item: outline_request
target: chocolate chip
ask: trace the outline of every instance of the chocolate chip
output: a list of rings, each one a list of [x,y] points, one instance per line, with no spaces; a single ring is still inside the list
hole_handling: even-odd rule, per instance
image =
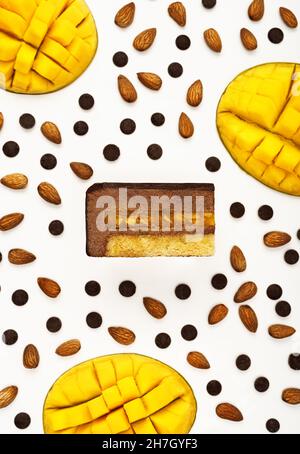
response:
[[[209,9],[213,8],[216,4],[216,0],[202,0],[202,3],[205,8]]]
[[[157,144],[151,144],[147,149],[147,154],[149,158],[153,160],[157,160],[161,158],[162,157],[163,151],[161,146]]]
[[[293,353],[295,354],[290,354],[288,359],[288,363],[291,369],[296,370],[300,370],[300,353]]]
[[[34,116],[28,113],[24,113],[24,114],[20,116],[19,121],[20,125],[25,129],[30,129],[34,127],[36,122]]]
[[[221,168],[221,164],[220,160],[216,157],[211,157],[207,159],[205,164],[208,171],[212,172],[216,172]]]
[[[278,432],[280,428],[280,424],[279,421],[273,418],[271,419],[269,419],[266,423],[266,427],[269,432],[274,433]]]
[[[85,290],[88,295],[93,297],[98,295],[99,294],[101,290],[101,286],[100,285],[97,281],[92,280],[88,282],[87,282],[85,286]]]
[[[92,312],[88,314],[86,318],[86,322],[89,327],[94,329],[99,328],[102,324],[102,318],[100,314],[96,312]]]
[[[278,44],[282,42],[284,38],[284,34],[282,30],[278,28],[275,27],[271,29],[270,30],[268,33],[268,37],[271,43]]]
[[[269,380],[265,377],[259,377],[255,380],[254,384],[255,388],[258,392],[264,392],[268,390],[269,386]]]
[[[290,265],[294,265],[294,264],[298,263],[299,259],[299,253],[295,250],[291,250],[293,249],[286,251],[284,255],[284,259],[286,263]]]
[[[14,423],[17,428],[20,429],[25,429],[30,425],[31,421],[31,420],[30,416],[26,413],[22,413],[24,412],[17,414],[14,419]]]
[[[297,237],[300,241],[300,228],[297,232]]]
[[[165,118],[163,114],[156,112],[158,113],[154,113],[151,117],[151,121],[153,125],[158,127],[162,126],[165,122]]]
[[[136,124],[134,120],[128,118],[123,120],[122,121],[120,124],[120,128],[123,134],[129,135],[135,132],[136,128]]]
[[[273,208],[268,205],[264,205],[259,208],[258,213],[259,218],[265,221],[272,219],[274,213],[273,212]]]
[[[176,39],[176,45],[178,49],[182,50],[186,50],[190,47],[191,43],[191,41],[189,37],[185,35],[179,35]]]
[[[268,297],[272,300],[277,300],[282,297],[283,292],[281,287],[277,284],[273,284],[268,287],[266,292]]]
[[[0,263],[2,260],[2,253],[0,251]]]
[[[132,281],[126,280],[128,281],[123,281],[119,286],[119,291],[122,296],[127,297],[131,297],[135,294],[136,290],[136,286]]]
[[[236,365],[239,370],[245,371],[249,369],[251,365],[251,360],[248,355],[243,354],[241,355],[239,355],[236,359]]]
[[[231,205],[230,210],[231,216],[235,218],[240,218],[244,216],[245,212],[245,208],[243,204],[239,202],[236,202]]]
[[[92,109],[95,103],[94,99],[92,95],[86,93],[86,94],[81,95],[79,99],[79,106],[84,110],[88,110]]]
[[[89,130],[89,127],[87,123],[83,121],[79,121],[75,123],[73,129],[75,133],[79,136],[83,136],[87,134]]]
[[[2,335],[2,341],[7,345],[12,345],[16,343],[18,339],[18,335],[16,331],[11,329],[7,329],[9,330],[4,331]]]
[[[212,277],[211,282],[212,287],[218,290],[222,290],[226,287],[228,282],[227,277],[223,274],[219,273],[217,274]]]
[[[54,333],[58,332],[61,328],[62,327],[62,323],[60,319],[56,317],[52,317],[48,319],[46,323],[46,326],[49,332]]]
[[[41,157],[40,163],[43,168],[47,170],[51,170],[55,168],[57,164],[57,160],[55,156],[51,154],[46,154]]]
[[[61,235],[63,233],[64,229],[64,224],[59,220],[53,220],[49,225],[49,231],[52,235],[57,236]]]
[[[122,67],[126,66],[128,62],[128,58],[127,54],[121,51],[117,52],[116,52],[113,57],[113,63],[118,67]]]
[[[206,389],[209,395],[210,394],[212,396],[218,396],[222,390],[222,386],[220,382],[217,380],[212,380],[207,383]]]
[[[120,156],[120,150],[116,145],[110,144],[104,147],[103,154],[106,160],[110,161],[114,161],[118,159]]]
[[[191,291],[190,287],[186,284],[179,284],[175,289],[175,294],[177,298],[181,300],[185,300],[189,298],[191,295]]]
[[[156,336],[155,341],[156,346],[162,349],[168,348],[171,343],[171,339],[170,336],[166,333],[161,333]]]
[[[277,314],[282,317],[286,317],[290,315],[291,311],[291,307],[289,303],[285,301],[281,301],[277,303],[275,309]]]
[[[168,68],[168,72],[171,77],[176,78],[180,77],[183,73],[183,68],[181,64],[176,62],[172,63],[171,63]]]
[[[181,333],[182,338],[188,341],[192,341],[193,340],[197,337],[198,333],[196,327],[192,325],[186,325],[182,328]]]
[[[6,156],[12,158],[18,155],[20,148],[18,144],[16,142],[12,141],[7,141],[3,146],[3,152],[5,155]]]
[[[25,305],[28,301],[29,297],[28,298],[28,294],[25,290],[19,289],[20,290],[16,290],[12,295],[12,302],[17,306],[21,306]]]

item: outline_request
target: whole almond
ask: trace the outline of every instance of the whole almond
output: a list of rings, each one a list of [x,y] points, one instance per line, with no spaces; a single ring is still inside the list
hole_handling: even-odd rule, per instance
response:
[[[279,231],[272,231],[265,234],[263,239],[266,246],[271,248],[275,248],[283,246],[287,244],[291,241],[291,236],[287,233]]]
[[[2,112],[0,112],[0,131],[2,129],[4,122],[4,117]]]
[[[9,262],[15,265],[21,265],[28,264],[36,260],[36,256],[30,252],[29,252],[23,249],[17,248],[15,249],[11,249],[8,254],[8,258]]]
[[[257,330],[258,326],[258,322],[257,317],[255,312],[250,306],[246,305],[243,305],[239,307],[239,315],[241,320],[244,325],[250,332],[255,333]]]
[[[65,357],[73,355],[79,352],[81,348],[81,344],[79,340],[77,339],[72,339],[63,343],[57,347],[56,352],[57,355]]]
[[[289,389],[285,389],[282,393],[282,400],[287,403],[293,405],[295,405],[300,404],[300,389],[298,388],[287,388]]]
[[[61,199],[59,194],[55,187],[51,184],[47,182],[42,182],[38,187],[38,192],[41,197],[42,198],[46,201],[52,204],[56,205],[60,205],[61,203]]]
[[[178,25],[182,27],[186,25],[186,11],[185,6],[181,3],[183,2],[175,2],[171,4],[170,4],[168,8],[168,12],[170,16]]]
[[[1,218],[0,219],[0,231],[7,231],[12,229],[19,225],[23,220],[24,219],[24,215],[21,213],[13,213],[6,215]]]
[[[256,49],[257,49],[257,40],[254,34],[249,30],[245,28],[242,28],[240,32],[240,36],[242,43],[247,50],[252,51]]]
[[[243,420],[243,416],[239,409],[233,405],[229,403],[220,403],[216,408],[216,413],[220,418],[228,420],[235,422],[239,422]]]
[[[253,0],[248,9],[248,14],[249,18],[253,21],[258,21],[263,18],[265,8],[264,5],[264,0]]]
[[[5,176],[1,178],[1,183],[8,188],[18,190],[23,189],[27,186],[28,182],[28,178],[24,175],[19,173],[14,173]]]
[[[196,80],[188,89],[186,99],[188,104],[193,107],[196,107],[200,105],[202,101],[203,97],[203,86],[201,81],[200,80]]]
[[[237,291],[234,297],[234,302],[239,303],[241,303],[249,300],[255,296],[257,292],[257,287],[255,283],[250,281],[241,285],[239,289]]]
[[[123,6],[117,13],[115,17],[115,24],[121,28],[125,28],[131,25],[133,22],[135,14],[135,4],[136,3],[132,2]]]
[[[38,367],[40,360],[40,358],[38,350],[33,344],[30,344],[25,347],[23,354],[23,364],[25,368],[30,369],[34,369]]]
[[[93,176],[93,171],[92,167],[85,163],[77,162],[72,162],[71,161],[70,166],[75,175],[84,180],[87,180]]]
[[[215,306],[214,306],[211,310],[208,317],[208,322],[210,325],[214,325],[220,322],[227,316],[228,312],[228,307],[223,304],[219,304]]]
[[[220,37],[218,33],[215,29],[211,28],[204,32],[204,37],[205,41],[209,48],[215,52],[216,52],[220,53],[222,49],[222,42]]]
[[[291,28],[295,28],[298,26],[298,22],[297,18],[294,13],[290,10],[284,7],[280,7],[279,12],[280,10],[280,15],[282,19],[287,26]]]
[[[37,282],[40,288],[47,296],[51,298],[55,298],[60,294],[61,290],[59,284],[55,281],[51,279],[43,277],[38,277]]]
[[[0,390],[0,409],[4,408],[11,404],[15,399],[18,393],[18,389],[17,387],[12,385]]]
[[[243,272],[247,269],[247,264],[246,259],[241,249],[237,246],[233,246],[231,250],[230,257],[230,262],[233,269],[237,272]]]
[[[277,324],[273,324],[275,325],[271,325],[268,329],[268,331],[271,337],[278,339],[281,339],[289,337],[293,335],[296,331],[293,327],[287,325]]]
[[[152,316],[157,319],[162,319],[167,314],[167,310],[164,304],[161,302],[153,298],[148,297],[144,297],[143,299],[143,303],[145,308],[151,316]]]
[[[60,131],[58,127],[54,123],[50,122],[46,122],[42,124],[41,129],[42,134],[50,141],[53,143],[57,144],[61,144],[62,140]]]
[[[122,327],[109,327],[108,330],[109,334],[112,336],[115,341],[123,345],[128,345],[132,344],[135,340],[136,337],[134,333],[130,330],[126,328]]]
[[[158,90],[161,88],[162,84],[162,80],[157,74],[144,72],[139,72],[141,73],[137,73],[138,78],[141,83],[148,88],[154,90]]]
[[[183,112],[180,117],[179,120],[179,132],[182,137],[186,139],[187,139],[193,136],[194,132],[194,126],[190,118]]]
[[[197,352],[193,351],[195,352],[190,352],[187,357],[187,360],[190,365],[196,368],[201,369],[208,369],[210,368],[210,364],[206,357],[201,353],[199,352]]]
[[[126,102],[131,103],[135,102],[137,99],[137,93],[133,85],[129,80],[129,79],[122,75],[119,75],[118,80],[118,85],[119,91],[121,96]]]
[[[157,31],[156,28],[151,28],[146,30],[145,30],[136,36],[136,37],[133,42],[133,47],[137,50],[142,52],[150,48],[152,45],[155,39]]]

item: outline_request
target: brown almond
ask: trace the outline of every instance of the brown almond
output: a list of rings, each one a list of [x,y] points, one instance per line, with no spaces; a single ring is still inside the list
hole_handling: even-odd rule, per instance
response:
[[[122,75],[119,75],[118,80],[118,85],[119,91],[121,96],[126,102],[131,103],[135,102],[137,99],[137,94],[136,90],[133,85],[129,80],[129,79]]]
[[[258,326],[258,322],[257,317],[255,312],[250,306],[246,305],[243,305],[239,307],[239,315],[241,320],[244,325],[250,332],[255,333],[257,330]]]
[[[0,409],[4,408],[11,404],[15,399],[18,393],[18,389],[17,387],[12,385],[0,390]]]
[[[62,142],[60,131],[56,125],[55,123],[51,123],[51,121],[46,121],[46,122],[42,124],[41,129],[43,136],[47,139],[54,143],[58,145]]]
[[[19,173],[14,173],[5,176],[1,178],[1,183],[8,188],[18,190],[23,189],[27,186],[28,182],[28,178],[24,175]]]
[[[136,3],[132,2],[123,6],[117,13],[115,17],[115,24],[121,28],[125,28],[131,25],[133,22],[135,14],[135,4]]]
[[[295,405],[300,404],[300,389],[298,388],[287,388],[289,389],[285,389],[282,393],[282,400],[287,403],[293,405]]]
[[[72,162],[71,161],[70,166],[75,175],[84,180],[86,180],[90,179],[93,175],[93,171],[92,167],[85,163],[77,162]]]
[[[65,357],[73,355],[79,352],[81,348],[81,344],[79,340],[77,339],[72,339],[63,343],[57,347],[56,352],[57,355]]]
[[[211,310],[208,317],[208,322],[210,325],[214,325],[220,322],[227,316],[228,312],[228,307],[223,304],[219,304],[215,306],[214,306]]]
[[[196,107],[200,105],[202,101],[203,97],[203,86],[201,80],[197,80],[188,88],[186,99],[188,104],[193,107]]]
[[[2,129],[4,122],[4,117],[2,112],[0,112],[0,131]]]
[[[249,300],[255,296],[257,292],[257,287],[255,283],[250,281],[241,285],[239,289],[237,291],[234,297],[234,302],[239,303],[241,303]]]
[[[133,42],[133,47],[137,50],[142,52],[150,48],[152,45],[155,39],[157,31],[156,28],[151,28],[141,32],[141,33],[137,35]]]
[[[30,369],[34,369],[38,367],[40,360],[40,358],[38,350],[35,345],[31,344],[30,344],[25,347],[23,354],[23,364],[25,368]]]
[[[170,16],[179,26],[184,27],[186,24],[186,11],[185,6],[181,3],[183,2],[175,2],[171,4],[170,4],[168,8],[168,12]]]
[[[141,83],[148,88],[156,91],[160,89],[162,85],[162,80],[157,74],[144,72],[139,72],[141,73],[137,73],[138,78]]]
[[[38,187],[38,192],[41,197],[42,198],[46,201],[52,204],[56,205],[60,205],[61,203],[61,199],[59,194],[55,187],[51,184],[47,182],[42,182]]]
[[[167,312],[165,305],[161,302],[153,298],[148,297],[144,297],[143,299],[143,303],[145,308],[150,315],[157,319],[161,319],[166,316]]]
[[[298,24],[298,22],[297,18],[293,12],[289,9],[284,7],[280,7],[279,9],[281,18],[288,27],[293,28],[297,28]]]
[[[201,369],[208,369],[210,368],[210,364],[206,357],[201,353],[199,352],[193,351],[195,352],[190,352],[187,356],[187,360],[190,365],[196,368]]]
[[[55,281],[51,279],[43,277],[38,277],[37,282],[40,288],[47,296],[51,298],[55,298],[60,294],[61,290],[59,284]]]
[[[243,420],[243,416],[239,409],[233,405],[229,403],[220,403],[216,408],[216,413],[220,418],[228,420],[235,422],[239,422]]]
[[[257,40],[254,34],[249,30],[245,28],[242,28],[240,32],[240,35],[242,43],[247,50],[252,51],[256,49],[257,49]]]
[[[296,331],[293,327],[287,325],[277,324],[273,324],[275,325],[271,325],[268,329],[268,331],[271,337],[278,339],[281,339],[289,337],[293,335]]]
[[[266,246],[271,248],[275,248],[283,246],[287,244],[291,241],[291,236],[287,233],[279,231],[272,231],[265,234],[263,239]]]
[[[8,254],[8,259],[11,264],[17,265],[21,265],[28,264],[36,260],[36,256],[30,252],[27,251],[23,249],[17,248],[15,249],[11,249]]]
[[[243,272],[247,269],[247,264],[246,259],[241,249],[237,246],[233,246],[231,250],[230,257],[230,262],[233,269],[237,272]]]
[[[13,213],[6,215],[1,218],[0,219],[0,231],[7,231],[12,229],[19,225],[23,220],[24,219],[24,215],[21,213]]]
[[[264,14],[265,9],[264,4],[264,0],[253,0],[248,9],[248,14],[249,18],[253,21],[257,21],[261,20]]]
[[[209,48],[215,52],[216,52],[220,53],[222,49],[222,42],[220,36],[216,30],[212,28],[210,28],[204,32],[204,37],[205,41]]]
[[[122,327],[109,327],[108,330],[109,334],[112,336],[115,341],[123,345],[128,345],[132,344],[135,340],[136,337],[134,333],[130,330],[126,328]]]
[[[179,120],[179,132],[182,137],[186,139],[187,139],[193,136],[194,132],[194,126],[190,118],[183,112],[180,117]]]

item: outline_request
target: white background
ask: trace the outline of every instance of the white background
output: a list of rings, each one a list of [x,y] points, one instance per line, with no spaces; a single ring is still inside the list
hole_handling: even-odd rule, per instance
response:
[[[14,416],[23,410],[31,415],[32,423],[25,433],[42,433],[42,405],[49,387],[61,373],[79,362],[100,355],[119,352],[136,352],[150,355],[167,363],[182,373],[193,387],[198,404],[197,418],[191,433],[266,433],[265,422],[273,417],[280,421],[282,433],[300,433],[300,407],[291,407],[281,401],[281,390],[300,384],[300,373],[290,369],[287,360],[289,353],[300,351],[300,336],[296,333],[292,338],[279,341],[268,336],[267,327],[273,323],[286,323],[300,329],[299,264],[292,267],[284,263],[282,250],[268,250],[262,243],[262,234],[273,229],[282,229],[294,236],[290,247],[299,248],[296,232],[300,226],[299,199],[273,191],[245,174],[232,160],[220,141],[215,126],[215,114],[218,101],[227,84],[240,72],[252,66],[269,61],[300,61],[299,43],[300,29],[290,30],[281,21],[277,8],[283,5],[292,8],[300,19],[300,5],[294,0],[267,0],[265,17],[258,23],[252,23],[247,16],[248,0],[218,0],[216,9],[208,10],[203,8],[200,0],[184,0],[187,10],[187,25],[184,30],[168,17],[168,0],[136,0],[137,9],[134,24],[124,31],[114,25],[114,15],[124,0],[105,1],[88,0],[99,30],[99,48],[95,59],[83,76],[72,85],[54,94],[39,96],[25,96],[0,92],[0,108],[6,119],[0,138],[0,147],[8,140],[17,140],[22,150],[14,160],[0,155],[1,176],[13,172],[24,172],[30,180],[27,190],[13,191],[1,186],[0,191],[1,215],[16,211],[25,213],[25,221],[15,230],[0,235],[0,249],[4,257],[0,267],[0,332],[13,327],[18,333],[20,340],[13,346],[0,345],[0,389],[13,383],[19,387],[18,397],[10,407],[0,410],[0,433],[21,433],[14,426]],[[94,183],[103,181],[142,182],[213,182],[216,186],[216,255],[212,258],[93,259],[85,255],[85,190]],[[249,279],[255,281],[260,289],[251,304],[259,317],[259,328],[256,334],[249,333],[240,322],[233,295],[240,284]],[[275,304],[264,294],[268,285],[276,282],[284,288],[283,298],[293,306],[290,318],[282,319],[275,314]],[[139,99],[133,106],[120,100],[116,82],[119,73],[129,76],[137,88]],[[137,33],[153,25],[158,31],[156,41],[147,53],[137,53],[130,44]],[[133,329],[138,337],[131,347],[121,347],[107,334],[107,326],[122,325]],[[60,207],[51,206],[39,198],[35,187],[42,181],[49,181],[59,189],[63,202]],[[220,420],[215,414],[215,405],[227,400],[240,408],[244,416],[242,424]],[[7,252],[14,247],[22,247],[37,254],[36,263],[17,268],[7,262]],[[162,321],[153,320],[142,307],[143,296],[151,296],[164,302],[168,309],[168,316]],[[189,108],[185,101],[186,88],[199,77],[204,84],[204,101],[198,109]],[[245,251],[249,269],[242,275],[235,273],[229,266],[229,250],[236,243]],[[53,301],[43,295],[36,283],[37,276],[46,276],[57,280],[63,289],[60,297]],[[61,129],[64,144],[56,146],[45,140],[39,132],[40,123],[47,120],[54,121]],[[135,78],[138,71],[154,71],[164,80],[163,88],[157,93],[144,88]],[[40,351],[41,362],[38,370],[24,370],[22,363],[22,352],[27,343],[34,343]],[[223,52],[219,55],[210,51],[203,41],[202,32],[209,27],[217,28],[223,40]],[[54,353],[57,345],[71,338],[80,338],[83,348],[75,357],[61,358]],[[183,110],[189,114],[195,125],[195,136],[186,142],[177,132],[178,117]],[[219,325],[210,328],[206,320],[210,308],[221,301],[229,307],[229,316]],[[68,169],[71,161],[87,161],[94,169],[94,177],[88,182],[82,182]],[[212,364],[209,371],[196,370],[186,363],[186,354],[192,350],[202,351]],[[252,53],[246,52],[239,41],[239,31],[242,26],[250,28],[258,38],[259,49]],[[112,164],[103,159],[102,150],[107,143],[117,143],[121,149],[121,158]],[[118,284],[127,278],[137,284],[136,296],[127,299],[118,293]],[[78,107],[77,98],[86,91],[94,95],[96,103],[93,111],[85,112]],[[34,130],[23,131],[17,120],[24,111],[34,114],[38,122]],[[210,280],[216,272],[224,272],[230,282],[222,292],[211,289]],[[30,298],[26,306],[17,308],[11,301],[11,295],[18,287],[28,291]],[[96,331],[86,327],[85,316],[93,310],[103,315],[103,326]],[[58,168],[49,172],[39,166],[40,157],[45,153],[54,153],[58,160]],[[137,122],[137,132],[131,136],[123,136],[119,129],[120,120],[132,117]],[[193,342],[185,342],[180,335],[181,326],[190,323],[196,325],[199,335]],[[280,26],[285,31],[285,40],[279,45],[271,44],[267,38],[268,29]],[[174,288],[183,281],[191,286],[192,294],[188,301],[179,301],[174,294]],[[163,158],[155,162],[147,158],[146,149],[150,143],[160,143],[164,150]],[[153,342],[158,332],[169,332],[173,342],[167,350],[159,350]],[[245,217],[235,221],[229,214],[229,205],[238,200],[246,205]],[[257,210],[264,202],[274,207],[274,219],[267,223],[258,219]],[[91,279],[99,281],[103,291],[93,299],[84,293],[84,284]],[[50,334],[44,324],[51,315],[60,317],[64,326],[58,334]],[[244,373],[235,368],[235,358],[243,352],[252,358],[252,367]],[[222,170],[215,175],[205,169],[205,160],[214,154],[222,160]],[[119,69],[112,64],[112,56],[119,49],[129,54],[129,66]],[[61,237],[52,237],[47,230],[52,219],[62,219],[66,230]],[[182,33],[188,34],[193,42],[191,48],[183,53],[175,47],[175,38]],[[223,384],[223,393],[215,398],[206,393],[206,383],[214,378]],[[254,390],[253,381],[262,374],[270,380],[270,389],[263,395]],[[182,63],[185,72],[180,79],[169,78],[167,68],[173,60]],[[73,134],[73,122],[83,119],[89,123],[90,131],[84,138]],[[158,111],[165,113],[166,125],[156,129],[150,122],[151,114]]]

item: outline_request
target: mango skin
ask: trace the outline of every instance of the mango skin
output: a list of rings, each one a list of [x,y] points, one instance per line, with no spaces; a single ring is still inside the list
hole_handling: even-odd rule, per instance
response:
[[[44,430],[46,434],[177,434],[185,434],[189,432],[195,420],[197,405],[193,392],[189,385],[179,373],[167,365],[149,357],[136,354],[115,354],[92,359],[76,366],[67,371],[57,380],[49,391],[45,401],[43,413]]]
[[[217,126],[221,140],[233,158],[243,170],[261,182],[274,189],[295,196],[300,196],[300,65],[291,63],[269,63],[254,67],[238,75],[229,85],[222,96],[217,111]]]
[[[94,58],[98,43],[97,29],[92,15],[85,1],[80,0],[0,0],[0,87],[13,92],[27,94],[39,94],[52,92],[60,89],[70,84],[84,72]]]

